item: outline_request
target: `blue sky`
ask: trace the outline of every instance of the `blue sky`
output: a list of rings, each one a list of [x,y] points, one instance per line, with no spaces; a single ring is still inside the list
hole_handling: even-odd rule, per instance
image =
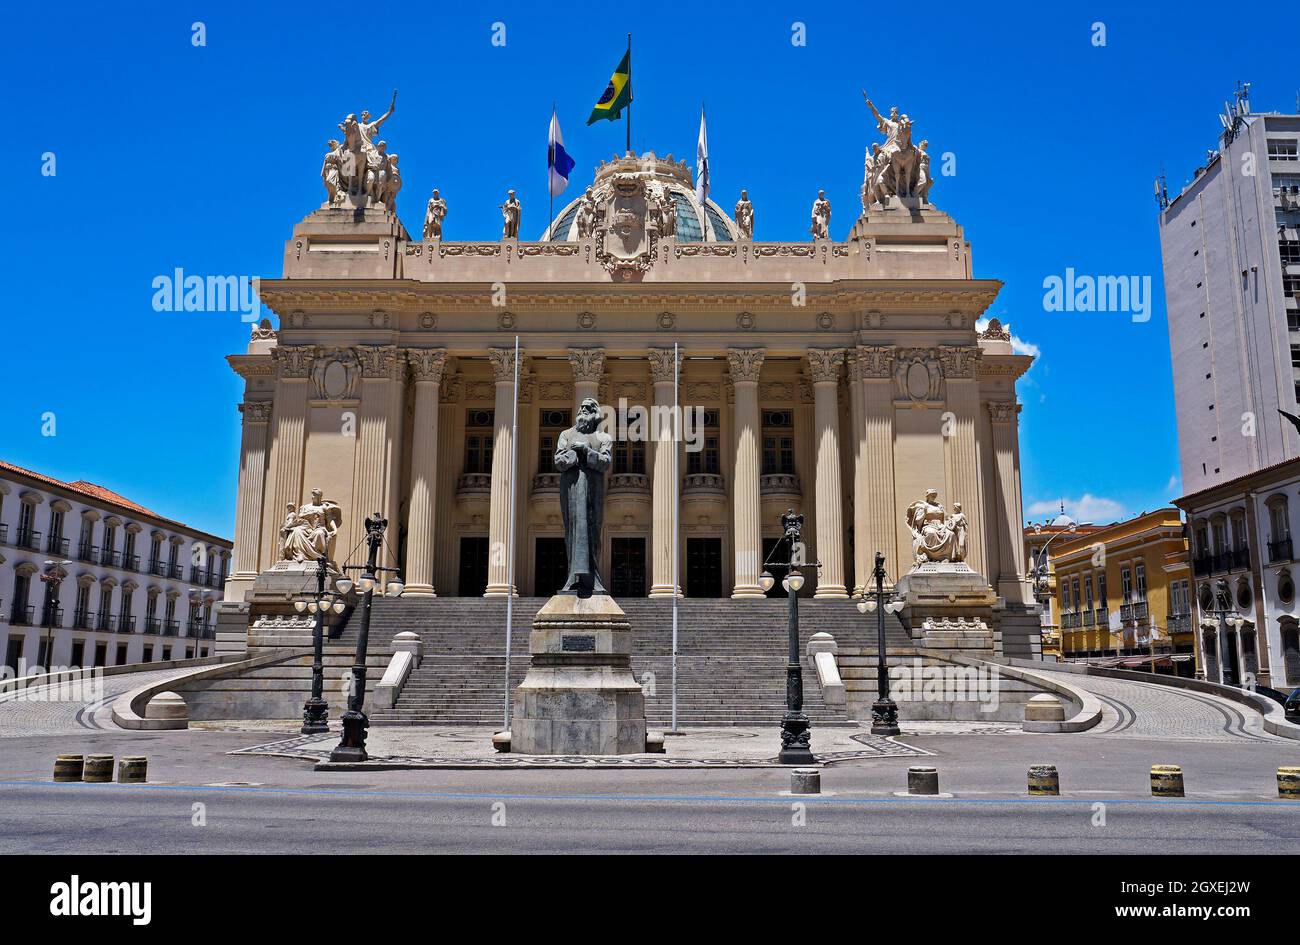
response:
[[[447,239],[496,238],[505,189],[519,190],[528,237],[545,226],[545,134],[554,100],[579,182],[624,144],[622,124],[582,124],[634,32],[633,147],[693,156],[701,100],[707,101],[714,195],[728,209],[744,186],[755,204],[758,239],[805,239],[815,190],[825,188],[836,209],[831,235],[843,239],[855,215],[863,148],[877,137],[858,90],[910,114],[935,155],[955,154],[956,174],[938,179],[930,198],[965,226],[978,275],[1007,283],[992,311],[1041,356],[1020,388],[1025,509],[1046,511],[1058,497],[1098,521],[1157,507],[1179,493],[1176,437],[1152,178],[1164,167],[1175,193],[1216,140],[1218,112],[1238,79],[1252,82],[1255,110],[1295,110],[1294,22],[1260,18],[1223,28],[1223,7],[1206,3],[903,6],[883,32],[877,7],[858,3],[606,4],[596,13],[575,4],[402,5],[166,3],[24,5],[7,13],[8,51],[0,67],[12,115],[4,237],[9,338],[0,458],[64,479],[90,479],[166,515],[222,535],[232,534],[238,458],[240,384],[223,357],[244,348],[249,328],[235,315],[154,312],[151,280],[180,266],[186,273],[278,276],[291,227],[323,200],[318,171],[326,141],[347,112],[382,112],[394,87],[400,89],[397,113],[384,131],[405,172],[399,214],[418,231],[425,197],[437,185],[448,200]],[[1137,325],[1126,315],[1045,312],[1042,280],[1069,267],[1086,274],[1151,276],[1155,297],[1151,320]],[[206,26],[206,47],[190,43],[195,20]],[[56,155],[56,176],[40,174],[45,152]],[[791,44],[795,22],[806,24],[806,46]],[[505,23],[505,46],[492,45],[494,22]],[[1105,23],[1105,47],[1091,42],[1096,22]],[[41,435],[47,413],[55,415],[55,436]]]

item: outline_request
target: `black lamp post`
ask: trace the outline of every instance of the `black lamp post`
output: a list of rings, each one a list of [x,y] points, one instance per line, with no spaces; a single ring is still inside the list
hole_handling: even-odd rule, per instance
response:
[[[57,619],[58,609],[58,596],[62,581],[66,575],[64,567],[68,562],[60,560],[51,560],[44,563],[52,569],[41,574],[40,579],[45,585],[42,621],[46,630],[44,666],[40,668],[49,673],[52,665],[53,630]]]
[[[365,566],[344,566],[344,571],[361,571],[357,585],[363,593],[361,625],[359,630],[347,710],[342,717],[343,734],[340,742],[331,753],[330,760],[334,762],[356,762],[368,760],[365,745],[369,721],[364,712],[364,702],[367,677],[366,661],[373,594],[379,575],[384,572],[396,573],[397,569],[377,566],[377,557],[388,522],[377,512],[365,520],[368,555]],[[400,579],[387,582],[386,596],[399,597],[405,588]],[[345,594],[352,589],[352,582],[344,577],[337,584]]]
[[[871,733],[875,735],[892,736],[900,734],[897,705],[889,694],[889,683],[885,621],[886,612],[896,614],[905,604],[900,600],[887,600],[883,586],[885,575],[883,553],[877,552],[875,556],[875,565],[872,575],[875,579],[876,587],[874,592],[864,592],[857,605],[860,612],[866,614],[874,611],[877,615],[877,648],[878,652],[877,685],[877,699],[872,706],[872,724]]]
[[[312,684],[311,697],[304,703],[302,734],[320,734],[328,731],[328,705],[323,696],[323,652],[324,618],[328,612],[342,613],[347,604],[339,595],[327,594],[325,588],[329,562],[324,556],[317,561],[315,594],[310,597],[300,597],[294,601],[294,607],[300,613],[309,610],[314,616],[313,643]]]
[[[810,748],[810,723],[807,715],[803,710],[803,682],[799,648],[798,619],[798,593],[806,581],[798,566],[820,567],[818,562],[804,562],[801,534],[804,517],[790,509],[781,519],[789,560],[784,562],[767,560],[758,582],[765,592],[771,589],[776,580],[766,568],[769,564],[789,568],[782,584],[788,593],[788,639],[789,647],[786,677],[787,709],[782,721],[781,730],[782,747],[777,760],[783,764],[807,765],[816,763]]]

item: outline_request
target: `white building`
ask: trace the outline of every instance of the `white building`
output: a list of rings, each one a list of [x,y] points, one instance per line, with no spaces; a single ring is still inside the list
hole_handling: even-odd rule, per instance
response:
[[[209,655],[213,640],[214,609],[230,566],[231,542],[165,518],[109,490],[85,481],[67,483],[0,461],[0,649],[11,674],[40,666],[111,666]],[[50,576],[58,578],[57,596],[46,606]],[[47,645],[54,646],[47,663]]]
[[[1292,459],[1175,500],[1188,519],[1195,597],[1199,611],[1197,642],[1203,674],[1212,681],[1243,685],[1249,673],[1261,685],[1283,690],[1300,686],[1300,605],[1297,601],[1296,586],[1298,572],[1292,538],[1300,524],[1300,459]]]

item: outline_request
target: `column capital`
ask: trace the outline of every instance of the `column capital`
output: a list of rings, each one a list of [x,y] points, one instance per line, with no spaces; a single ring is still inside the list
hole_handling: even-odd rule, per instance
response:
[[[575,382],[599,382],[604,372],[605,360],[604,348],[568,348],[568,357],[573,373]]]
[[[354,348],[361,367],[362,377],[368,379],[397,379],[400,368],[398,350],[395,345],[359,345]]]
[[[505,348],[488,348],[488,355],[492,365],[495,379],[497,383],[513,381],[515,369],[515,352],[513,347]],[[520,351],[520,373],[523,374],[523,364],[524,354]]]
[[[278,368],[280,378],[305,379],[309,376],[313,362],[317,353],[317,345],[302,345],[300,346],[281,346],[271,349],[271,355]]]
[[[673,382],[675,378],[675,369],[680,367],[683,356],[680,348],[677,349],[678,356],[674,364],[674,348],[650,348],[647,353],[653,383]]]
[[[244,423],[266,423],[270,420],[273,404],[269,401],[246,401],[238,406],[243,418]]]
[[[441,384],[446,361],[446,350],[441,348],[420,349],[407,349],[405,353],[415,381]]]
[[[834,383],[838,381],[839,371],[839,366],[844,363],[845,357],[844,349],[840,348],[825,349],[819,348],[808,349],[807,358],[809,375],[814,384],[825,383]]]
[[[897,349],[893,346],[859,346],[856,351],[856,368],[860,379],[880,379],[893,377],[894,365],[897,355]]]
[[[1015,421],[1021,409],[1021,404],[1014,402],[988,402],[987,406],[993,423],[1011,423]]]
[[[945,377],[949,379],[973,379],[977,377],[982,354],[978,346],[939,346],[938,355]]]
[[[764,350],[760,348],[729,348],[727,353],[730,376],[735,383],[745,382],[758,383],[761,369],[765,355]]]

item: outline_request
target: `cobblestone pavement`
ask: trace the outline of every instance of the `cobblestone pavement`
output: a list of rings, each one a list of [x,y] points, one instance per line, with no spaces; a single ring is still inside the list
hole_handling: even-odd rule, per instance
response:
[[[1103,703],[1103,716],[1099,725],[1086,734],[1097,736],[1174,740],[1186,740],[1239,743],[1243,741],[1274,743],[1288,740],[1264,732],[1261,714],[1241,704],[1219,697],[1136,681],[1069,673],[1047,673],[1066,683],[1094,694]]]
[[[77,683],[34,687],[21,691],[0,694],[0,739],[37,735],[58,735],[88,729],[102,729],[128,734],[114,725],[111,719],[111,703],[120,695],[139,686],[183,675],[193,670],[172,669],[126,673]]]

